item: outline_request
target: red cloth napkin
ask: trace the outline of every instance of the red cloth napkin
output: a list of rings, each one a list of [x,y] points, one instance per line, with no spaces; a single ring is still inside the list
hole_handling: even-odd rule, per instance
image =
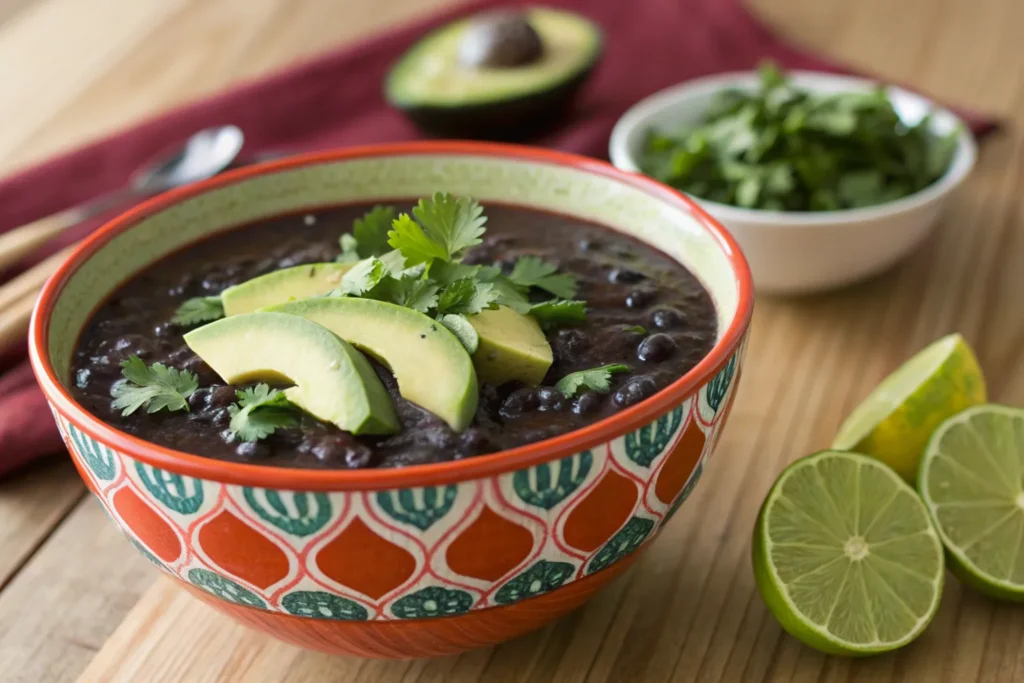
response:
[[[492,6],[528,3],[481,0],[289,69],[169,113],[45,163],[0,182],[0,232],[122,186],[134,169],[199,128],[233,122],[246,134],[246,156],[277,151],[301,151],[367,143],[413,139],[422,135],[382,99],[381,85],[384,74],[401,52],[426,31],[466,12]],[[605,55],[564,122],[530,143],[605,158],[608,136],[615,121],[632,103],[663,87],[710,73],[748,69],[767,57],[787,68],[843,72],[841,67],[791,47],[776,37],[734,0],[551,0],[555,4],[591,16],[605,31]],[[61,451],[62,443],[24,359],[24,347],[0,359],[0,436],[0,475],[45,454]],[[69,232],[32,260],[38,259],[94,229],[99,221],[92,221]],[[976,135],[994,129],[994,122],[966,115]]]

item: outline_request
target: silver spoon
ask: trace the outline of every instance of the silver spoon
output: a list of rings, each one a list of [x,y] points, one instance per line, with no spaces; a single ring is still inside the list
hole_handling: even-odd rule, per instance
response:
[[[242,131],[236,126],[228,125],[200,130],[189,137],[183,145],[171,155],[157,160],[135,172],[126,186],[79,205],[19,227],[0,235],[0,271],[13,265],[68,228],[118,205],[132,200],[152,196],[173,188],[210,177],[226,169],[237,157],[245,141]]]

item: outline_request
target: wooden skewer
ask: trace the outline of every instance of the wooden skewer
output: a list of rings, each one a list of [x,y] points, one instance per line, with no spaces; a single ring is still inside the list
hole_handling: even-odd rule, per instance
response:
[[[56,270],[77,245],[72,245],[57,252],[0,287],[0,351],[9,348],[26,335],[33,306],[44,283]]]
[[[19,227],[0,235],[0,271],[17,263],[69,227],[82,220],[87,215],[81,208],[72,208]]]

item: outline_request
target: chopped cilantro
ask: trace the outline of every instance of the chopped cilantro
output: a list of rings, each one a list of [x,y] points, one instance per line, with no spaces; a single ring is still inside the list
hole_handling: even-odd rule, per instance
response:
[[[647,334],[647,329],[641,325],[634,325],[636,326],[627,327],[623,329],[624,332],[628,332],[640,334],[645,335]]]
[[[446,262],[457,261],[466,249],[481,243],[480,237],[485,231],[486,218],[478,201],[464,197],[456,198],[447,193],[436,193],[431,199],[421,199],[412,211],[415,221],[406,214],[401,214],[393,223],[393,229],[388,235],[390,245],[404,254],[410,264],[426,262],[436,258]]]
[[[580,302],[566,302],[576,291],[575,278],[567,274],[558,274],[556,266],[535,257],[521,257],[508,277],[498,267],[463,264],[461,260],[467,249],[481,243],[486,223],[482,207],[474,200],[439,192],[430,198],[421,199],[410,214],[398,214],[389,207],[375,207],[355,223],[353,235],[343,235],[340,240],[342,252],[339,261],[354,263],[331,296],[353,296],[376,299],[411,308],[441,320],[446,316],[464,316],[505,305],[522,314],[532,314],[547,327],[581,321],[585,315],[585,306]],[[532,306],[529,297],[531,288],[547,291],[560,299]],[[385,243],[382,236],[389,218],[391,227]]]
[[[398,305],[414,309],[422,313],[427,313],[438,304],[438,286],[427,280],[411,277],[404,277],[397,280],[392,278],[385,281],[386,287],[382,293],[381,300],[389,301]]]
[[[346,233],[341,235],[339,242],[342,252],[335,260],[340,263],[353,263],[359,260],[358,248],[358,244],[356,240],[351,234]]]
[[[240,401],[228,408],[231,418],[229,425],[232,437],[245,441],[255,441],[263,439],[272,434],[277,428],[292,426],[298,422],[295,406],[289,402],[284,393],[261,383],[254,387],[235,392]]]
[[[537,287],[561,298],[570,299],[576,294],[576,279],[570,274],[556,274],[557,266],[533,256],[525,256],[517,260],[509,277],[512,282],[524,288]]]
[[[496,307],[495,301],[498,295],[491,283],[479,282],[471,278],[464,278],[455,281],[443,288],[440,293],[437,304],[438,314],[475,314],[492,307]]]
[[[584,321],[586,317],[586,302],[575,300],[552,300],[532,305],[529,309],[529,313],[535,317],[544,329],[548,329],[562,325],[576,324]]]
[[[610,380],[612,375],[630,370],[628,366],[620,364],[610,364],[601,367],[570,373],[556,383],[555,388],[567,398],[571,398],[582,390],[589,390],[607,394],[610,390]]]
[[[113,386],[111,392],[115,399],[113,403],[114,407],[120,409],[125,417],[130,415],[140,408],[145,407],[147,413],[153,413],[161,410],[176,411],[189,409],[187,399],[198,389],[198,380],[196,375],[186,370],[178,370],[157,362],[148,367],[136,354],[121,363],[123,379]]]
[[[357,251],[360,257],[381,256],[390,250],[388,242],[388,232],[397,213],[395,207],[377,205],[365,213],[361,218],[354,221],[352,235],[357,245]]]
[[[171,322],[180,326],[191,326],[215,320],[224,317],[223,305],[219,296],[204,296],[191,298],[182,303],[171,318]]]

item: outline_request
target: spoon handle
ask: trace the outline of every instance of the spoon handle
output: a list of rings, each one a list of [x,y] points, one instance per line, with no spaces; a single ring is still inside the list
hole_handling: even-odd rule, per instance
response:
[[[16,264],[63,231],[101,212],[134,195],[135,191],[124,189],[102,196],[80,205],[50,215],[0,234],[0,272]]]

